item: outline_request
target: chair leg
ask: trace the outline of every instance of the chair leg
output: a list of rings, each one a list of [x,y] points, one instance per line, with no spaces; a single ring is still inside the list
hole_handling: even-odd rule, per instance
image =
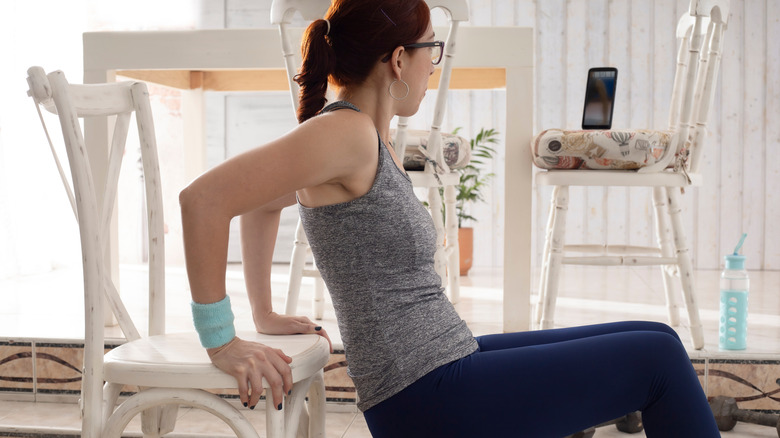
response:
[[[116,406],[118,398],[120,394],[121,390],[124,385],[113,383],[108,382],[104,384],[103,395],[103,415],[101,424],[105,425],[108,419],[113,412]]]
[[[324,315],[324,296],[325,286],[324,282],[321,277],[316,277],[315,280],[314,290],[313,307],[314,318],[317,320],[322,320]]]
[[[322,370],[302,381],[295,383],[290,395],[285,397],[281,410],[277,410],[268,399],[271,390],[266,387],[266,422],[268,438],[293,438],[297,437],[324,438],[325,434],[325,394],[323,372]],[[305,407],[307,399],[309,406],[309,413],[306,412]]]
[[[290,271],[287,295],[285,306],[285,315],[293,315],[297,313],[297,308],[304,268],[308,247],[308,243],[301,220],[299,219],[296,229],[294,246],[293,248],[290,266]]]
[[[160,413],[162,408],[160,405],[143,411],[141,414],[142,430],[143,438],[160,438],[161,436],[159,428]]]
[[[142,425],[142,431],[144,438],[158,438],[173,431],[174,430],[178,412],[178,405],[172,404],[168,404],[151,408],[146,410],[141,413]]]
[[[445,233],[444,222],[441,214],[442,204],[442,200],[437,187],[428,188],[428,201],[430,210],[437,234],[436,243],[436,252],[434,256],[435,271],[439,274],[442,282],[442,286],[446,286],[445,282],[446,278],[446,265],[444,247],[444,241]]]
[[[568,207],[568,186],[557,186],[554,195],[553,207],[555,210],[552,231],[550,238],[550,252],[546,278],[544,281],[546,286],[542,306],[542,314],[541,329],[548,329],[553,327],[554,314],[557,297],[560,273],[563,257],[565,235],[566,215]]]
[[[689,319],[690,330],[694,348],[698,350],[702,349],[704,345],[703,331],[698,309],[695,293],[692,264],[686,240],[681,216],[680,189],[675,187],[665,188],[668,196],[672,228],[680,272],[680,277],[684,299]]]
[[[297,436],[306,436],[305,431],[308,430],[308,422],[307,415],[304,408],[307,391],[313,379],[313,376],[295,383],[290,395],[285,396],[282,411],[283,427],[283,434],[278,437],[293,438]],[[266,387],[266,409],[275,409],[270,402],[270,390]],[[306,426],[305,430],[299,429],[302,425]],[[268,423],[270,426],[277,426],[274,424]],[[267,412],[267,418],[271,418]],[[269,429],[269,437],[272,436]]]
[[[323,372],[321,371],[314,376],[309,387],[308,396],[308,409],[309,413],[308,438],[325,438],[325,421],[326,397]]]
[[[266,415],[266,433],[268,438],[285,438],[285,418],[284,405],[282,410],[277,410],[270,397],[266,394],[266,405],[265,409]]]
[[[661,250],[661,256],[665,258],[669,258],[674,256],[674,248],[671,239],[670,220],[667,202],[667,198],[663,187],[655,187],[653,190],[654,205],[656,218],[655,223],[658,244]],[[670,270],[671,266],[661,266],[661,270],[667,306],[668,318],[670,325],[674,327],[679,326],[680,321],[679,314],[679,304],[675,291],[674,282]]]
[[[537,304],[535,310],[534,326],[539,327],[541,323],[543,303],[546,295],[547,283],[546,283],[549,266],[550,244],[551,243],[552,231],[556,211],[554,201],[558,192],[558,187],[554,185],[548,215],[548,220],[545,232],[545,242],[541,259],[541,268],[539,280]]]
[[[450,301],[455,305],[459,300],[459,283],[460,269],[458,231],[456,208],[456,190],[454,186],[446,186],[444,189],[444,195],[446,218],[445,217],[446,245],[445,251],[447,263],[447,286],[450,296]]]

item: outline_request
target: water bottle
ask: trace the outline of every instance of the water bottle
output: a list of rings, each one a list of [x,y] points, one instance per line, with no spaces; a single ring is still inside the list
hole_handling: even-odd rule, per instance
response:
[[[738,249],[744,239],[744,234],[743,238],[735,252],[725,256],[725,268],[721,274],[720,287],[720,313],[719,336],[719,348],[727,350],[742,350],[746,349],[749,283],[748,273],[745,269],[745,256],[737,254]]]

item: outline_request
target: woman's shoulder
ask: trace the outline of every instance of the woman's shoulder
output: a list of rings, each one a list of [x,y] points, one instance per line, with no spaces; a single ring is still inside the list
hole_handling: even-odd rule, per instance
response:
[[[318,115],[301,124],[300,128],[307,131],[321,142],[336,150],[343,149],[347,152],[357,153],[361,150],[370,151],[377,148],[378,140],[376,129],[370,117],[363,113],[349,109],[339,109]]]

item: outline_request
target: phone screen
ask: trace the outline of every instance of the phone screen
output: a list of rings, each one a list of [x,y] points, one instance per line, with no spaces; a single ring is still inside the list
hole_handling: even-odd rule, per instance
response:
[[[617,75],[617,68],[600,67],[600,68],[590,68],[588,75],[582,125],[582,129],[610,129],[611,127],[616,87]]]

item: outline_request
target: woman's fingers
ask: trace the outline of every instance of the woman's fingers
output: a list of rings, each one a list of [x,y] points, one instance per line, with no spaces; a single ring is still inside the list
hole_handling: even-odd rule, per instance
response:
[[[251,393],[248,404],[250,409],[254,409],[256,405],[259,401],[261,395],[263,391],[262,380],[263,376],[253,373],[250,375],[250,379],[249,383],[251,387]]]
[[[244,341],[237,338],[234,342],[218,350],[210,350],[209,353],[213,363],[219,368],[236,378],[239,395],[242,404],[253,409],[258,402],[263,391],[263,379],[268,383],[270,391],[267,395],[269,405],[277,409],[283,401],[284,395],[291,391],[293,385],[290,365],[293,359],[281,351],[258,343]]]
[[[330,349],[330,352],[333,353],[332,341],[331,340],[325,329],[319,326],[314,327],[314,331],[313,333],[317,334],[323,337],[328,341]]]
[[[323,327],[319,325],[314,323],[306,317],[297,317],[298,327],[299,333],[304,334],[317,334],[323,337],[328,341],[330,348],[330,352],[333,353],[332,343],[326,331]]]
[[[275,368],[274,359],[272,359],[266,364],[270,368],[264,377],[269,387],[267,388],[266,399],[269,406],[267,408],[279,409],[283,401],[284,393],[284,381],[280,372]],[[275,360],[281,360],[280,358]]]
[[[249,389],[248,380],[245,378],[241,378],[236,376],[239,395],[240,400],[244,407],[249,407]]]
[[[286,355],[282,351],[278,349],[274,351],[278,354],[271,362],[275,368],[275,370],[279,375],[281,379],[283,393],[287,394],[292,390],[293,384],[292,373],[289,364],[293,359]]]
[[[290,331],[297,333],[304,334],[311,333],[315,333],[314,328],[318,326],[304,317],[300,318],[295,320],[294,323],[294,329]]]

